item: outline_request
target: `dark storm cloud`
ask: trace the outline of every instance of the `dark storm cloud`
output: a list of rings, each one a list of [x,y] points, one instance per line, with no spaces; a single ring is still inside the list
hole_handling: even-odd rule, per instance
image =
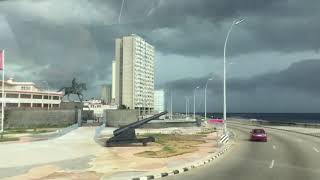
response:
[[[25,22],[14,19],[9,19],[8,21],[16,39],[19,51],[20,57],[33,60],[29,66],[25,66],[23,70],[32,70],[33,67],[42,67],[41,69],[34,73],[35,76],[45,78],[53,86],[62,85],[56,82],[63,82],[74,77],[78,77],[88,82],[91,78],[95,78],[96,75],[103,72],[102,69],[107,69],[105,65],[97,65],[101,60],[98,56],[99,51],[98,51],[90,34],[85,27],[77,26],[68,26],[52,24],[45,22],[39,22],[29,21]],[[97,71],[91,71],[91,69],[97,69]],[[20,62],[24,60],[21,58]]]
[[[293,64],[285,70],[265,74],[246,79],[234,79],[236,78],[227,79],[227,97],[228,109],[232,112],[318,112],[318,105],[320,102],[319,93],[320,95],[320,76],[317,75],[320,71],[320,59],[312,59],[310,60],[304,60]],[[162,85],[162,88],[170,89],[171,92],[175,92],[175,100],[180,102],[175,103],[176,109],[183,112],[185,95],[191,99],[193,96],[193,89],[197,86],[202,87],[197,92],[197,111],[203,111],[203,101],[204,97],[203,92],[203,87],[210,76],[195,78],[189,78],[172,81]],[[208,97],[208,107],[209,111],[218,112],[222,111],[223,98],[222,79],[219,78],[209,82],[207,95]]]
[[[32,71],[35,79],[47,79],[51,86],[59,87],[68,83],[72,77],[76,77],[94,87],[98,83],[107,81],[111,77],[110,68],[114,55],[114,38],[133,33],[140,35],[155,46],[157,51],[169,55],[176,54],[185,56],[200,57],[196,60],[202,61],[201,56],[208,56],[221,57],[223,44],[227,29],[235,18],[246,17],[245,22],[233,30],[228,48],[228,55],[235,55],[262,52],[296,52],[312,50],[318,50],[320,46],[318,31],[320,28],[319,13],[320,1],[314,0],[303,1],[295,0],[198,0],[194,1],[184,0],[125,0],[120,24],[117,24],[122,0],[95,0],[91,1],[79,0],[62,1],[45,0],[41,1],[5,1],[0,3],[1,14],[9,25],[14,37],[12,41],[16,41],[18,48],[16,52],[14,63],[23,64],[23,70]],[[231,89],[245,91],[246,87],[260,87],[264,85],[277,86],[295,86],[290,80],[281,73],[244,80],[230,80]],[[206,79],[196,79],[192,77],[188,80],[174,82],[181,87],[192,88],[205,83]],[[300,82],[301,86],[295,89],[315,91],[315,85],[304,85]],[[220,80],[215,80],[212,87],[220,87]],[[299,72],[284,72],[292,77]],[[1,47],[5,47],[6,42],[1,42]],[[308,77],[301,76],[296,78],[312,78]],[[265,79],[264,84],[259,83]]]
[[[310,0],[306,3],[299,1],[277,0],[243,0],[239,1],[227,0],[205,0],[191,1],[179,0],[175,1],[163,0],[125,0],[120,25],[116,25],[122,1],[118,0],[112,0],[106,1],[97,0],[93,1],[84,1],[74,2],[74,6],[80,6],[84,9],[79,10],[79,17],[65,18],[66,24],[85,24],[95,26],[104,26],[108,27],[112,26],[121,27],[126,32],[130,33],[135,32],[145,37],[156,46],[159,51],[170,54],[181,54],[191,56],[207,55],[220,56],[222,55],[221,51],[226,33],[228,27],[235,18],[246,17],[245,23],[238,27],[232,35],[232,47],[230,44],[230,54],[248,53],[260,51],[293,51],[318,50],[320,46],[320,40],[317,31],[320,27],[319,18],[319,11],[315,8],[320,6],[320,2],[315,0]],[[4,11],[13,18],[26,18],[34,21],[43,20],[47,20],[37,14],[25,14],[30,11],[22,12],[16,12],[12,6]],[[62,7],[68,7],[71,3],[60,3]],[[104,22],[104,13],[106,19],[110,18],[114,20]],[[112,10],[112,14],[108,13],[108,8]],[[108,37],[108,32],[104,32],[105,37]],[[82,17],[87,13],[90,17]],[[71,8],[70,15],[75,10]],[[38,3],[38,0],[31,3]],[[50,21],[47,23],[56,23]]]
[[[228,91],[232,91],[239,92],[245,94],[250,94],[258,89],[265,89],[263,88],[273,89],[272,93],[276,94],[276,92],[281,89],[288,91],[300,91],[305,93],[320,94],[320,76],[316,75],[320,72],[320,59],[313,59],[311,60],[304,60],[293,64],[286,69],[278,72],[272,72],[247,79],[228,79],[227,81]],[[189,78],[178,80],[170,81],[162,86],[172,90],[185,91],[190,91],[197,86],[203,87],[207,80],[210,76],[194,78]],[[222,84],[222,79],[220,78],[212,81],[208,87],[210,90],[221,92]]]
[[[137,29],[140,33],[148,37],[149,40],[153,42],[160,51],[169,54],[182,54],[190,56],[208,55],[221,56],[221,53],[227,29],[234,19],[243,17],[246,18],[245,22],[235,29],[231,36],[232,46],[230,44],[229,51],[231,55],[246,53],[270,51],[289,52],[311,50],[318,50],[320,46],[320,38],[318,35],[318,29],[320,29],[320,22],[318,21],[320,14],[318,9],[320,2],[315,0],[302,1],[294,0],[289,1],[287,0],[244,0],[240,1],[226,0],[208,0],[190,1],[178,0],[179,1],[156,0],[152,1],[144,0],[126,1],[122,15],[122,23]],[[116,9],[120,7],[122,1],[113,0],[108,2],[112,7]],[[149,11],[146,16],[145,11]]]

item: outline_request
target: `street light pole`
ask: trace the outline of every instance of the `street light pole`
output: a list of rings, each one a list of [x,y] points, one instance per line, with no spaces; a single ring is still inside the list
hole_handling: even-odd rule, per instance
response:
[[[195,95],[196,89],[200,88],[199,87],[198,85],[195,89],[194,87],[194,93],[193,91],[194,97],[193,103],[194,109],[193,107],[194,111],[193,113],[194,121],[196,119],[195,116],[195,97],[196,99]]]
[[[185,116],[187,121],[187,97],[185,97],[186,103],[185,109],[186,107],[185,111]]]
[[[172,90],[170,93],[170,98],[171,98],[170,102],[171,104],[170,109],[171,113],[171,117],[170,117],[172,121],[173,116],[173,112],[172,101],[173,97],[172,96]]]
[[[212,80],[212,78],[209,78],[206,83],[205,88],[205,116],[204,120],[206,121],[207,115],[207,101],[206,97],[207,93],[207,88],[208,82]]]
[[[187,97],[185,97],[186,101],[186,112],[185,117],[186,115],[186,121],[188,118],[188,113],[189,115],[188,110],[189,106],[188,108],[189,104],[189,98]]]
[[[190,109],[189,111],[190,107],[190,102],[188,97],[187,100],[187,115],[189,119]]]
[[[233,22],[229,29],[225,40],[224,47],[224,70],[223,87],[223,100],[224,104],[223,109],[224,110],[223,113],[223,117],[225,122],[224,123],[224,131],[226,134],[227,130],[227,126],[226,121],[227,117],[226,112],[226,50],[228,39],[234,25],[237,25],[244,21],[244,19],[240,19],[242,20],[237,20],[233,21]]]

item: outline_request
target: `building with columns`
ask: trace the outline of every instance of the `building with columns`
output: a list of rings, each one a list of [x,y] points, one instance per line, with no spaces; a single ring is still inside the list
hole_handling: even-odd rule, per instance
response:
[[[46,109],[55,108],[60,108],[60,105],[63,94],[63,92],[50,91],[46,91],[42,90],[36,86],[36,84],[32,82],[15,82],[12,78],[4,82],[4,94],[3,96],[1,92],[0,94],[0,108],[2,105],[2,99],[4,96],[4,107],[9,108],[48,108]],[[2,80],[0,84],[0,89],[2,89]]]

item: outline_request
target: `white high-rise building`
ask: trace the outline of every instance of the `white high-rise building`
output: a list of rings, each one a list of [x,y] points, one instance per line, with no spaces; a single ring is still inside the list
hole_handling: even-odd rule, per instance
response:
[[[165,111],[165,91],[163,90],[157,90],[155,91],[154,100],[154,111],[159,113]]]
[[[119,105],[124,105],[130,109],[139,109],[141,113],[148,113],[153,112],[154,108],[154,59],[155,51],[153,46],[148,43],[140,37],[136,35],[132,34],[132,35],[123,37],[119,39],[116,39],[115,46],[115,60],[112,67],[112,78],[113,96],[115,99],[115,103]]]

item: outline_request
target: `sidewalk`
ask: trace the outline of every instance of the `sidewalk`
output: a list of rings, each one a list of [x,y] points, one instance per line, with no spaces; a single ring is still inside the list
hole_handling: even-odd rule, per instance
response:
[[[185,167],[191,164],[203,163],[204,159],[214,155],[214,152],[218,151],[216,144],[216,133],[212,133],[204,137],[205,143],[197,145],[198,151],[194,152],[167,158],[147,158],[134,155],[140,152],[158,150],[162,148],[159,144],[151,143],[146,146],[139,144],[126,147],[104,147],[100,145],[94,140],[95,128],[84,127],[73,131],[61,137],[50,140],[34,142],[1,145],[0,151],[2,164],[0,170],[2,177],[7,180],[32,179],[45,179],[58,180],[81,179],[91,179],[95,180],[102,179],[128,179],[143,176],[147,174],[164,172]],[[154,129],[139,129],[136,133],[185,133],[194,134],[201,131],[201,128],[191,127],[193,128],[176,128]],[[105,128],[102,132],[103,137],[110,137],[115,128]]]

